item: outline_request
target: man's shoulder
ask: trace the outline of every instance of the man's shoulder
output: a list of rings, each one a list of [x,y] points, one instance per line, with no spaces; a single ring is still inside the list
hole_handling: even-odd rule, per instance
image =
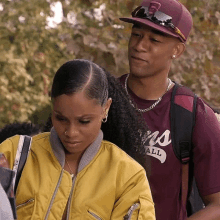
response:
[[[178,85],[178,91],[177,89],[176,95],[187,96],[191,96],[193,101],[193,97],[196,97],[196,103],[197,109],[196,107],[197,112],[199,109],[201,113],[201,110],[206,111],[206,108],[208,108],[212,110],[214,113],[215,111],[203,98],[199,96],[195,93],[194,92],[192,89],[186,86],[179,84],[178,83],[179,87]],[[182,97],[181,99],[183,103],[185,101]]]
[[[118,78],[118,79],[122,85],[123,83],[124,85],[125,79],[128,74],[125,74],[123,75],[119,77]]]

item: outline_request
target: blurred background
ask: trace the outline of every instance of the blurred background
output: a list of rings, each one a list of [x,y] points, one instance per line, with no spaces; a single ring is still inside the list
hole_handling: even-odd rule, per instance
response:
[[[131,24],[122,23],[118,18],[122,16],[130,16],[131,11],[142,1],[138,0],[62,0],[58,1],[48,0],[1,0],[0,5],[0,128],[10,123],[17,122],[32,122],[42,126],[47,120],[51,110],[49,97],[52,79],[57,69],[66,61],[77,58],[83,58],[91,60],[105,68],[113,74],[119,76],[128,72],[127,47],[131,28]],[[187,44],[187,50],[181,58],[174,61],[170,77],[177,82],[189,87],[214,108],[220,109],[220,0],[180,0],[189,10],[193,16],[194,26]]]

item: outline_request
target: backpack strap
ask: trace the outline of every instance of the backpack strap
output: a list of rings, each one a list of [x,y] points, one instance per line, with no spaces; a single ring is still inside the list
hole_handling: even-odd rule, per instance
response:
[[[17,150],[14,164],[13,169],[13,170],[15,173],[15,175],[13,181],[14,194],[16,194],[16,192],[19,180],[20,180],[21,174],[22,172],[27,159],[28,155],[31,145],[32,137],[24,135],[20,135],[20,137]]]
[[[171,101],[170,117],[171,121],[171,136],[173,148],[175,154],[182,164],[188,163],[190,158],[190,155],[192,147],[192,135],[193,129],[195,122],[195,117],[197,97],[191,90],[178,84],[175,84],[172,94]]]
[[[195,122],[196,107],[197,97],[191,90],[178,84],[175,84],[172,94],[171,101],[170,120],[171,118],[171,137],[173,149],[176,156],[182,164],[182,182],[181,189],[182,207],[186,207],[188,193],[189,181],[189,163],[191,154],[192,146],[192,135],[193,129]],[[181,209],[180,217],[184,216],[183,209]]]

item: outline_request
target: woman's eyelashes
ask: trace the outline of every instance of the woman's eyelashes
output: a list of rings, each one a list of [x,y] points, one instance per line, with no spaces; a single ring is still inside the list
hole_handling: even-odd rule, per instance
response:
[[[81,118],[77,119],[77,121],[81,124],[87,124],[91,122],[91,119],[79,119]],[[68,119],[60,115],[56,115],[55,118],[59,121],[70,121]]]
[[[78,121],[82,124],[86,124],[90,123],[90,120],[80,120]]]

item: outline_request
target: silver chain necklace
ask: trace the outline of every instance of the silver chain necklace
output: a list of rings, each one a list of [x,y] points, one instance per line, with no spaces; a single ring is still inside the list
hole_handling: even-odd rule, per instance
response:
[[[74,177],[74,173],[71,168],[67,160],[65,159],[66,162],[69,169],[71,173],[70,174],[72,178]]]
[[[131,105],[139,112],[144,113],[151,110],[152,109],[161,101],[163,96],[166,94],[170,87],[172,83],[172,82],[168,77],[168,83],[167,88],[165,92],[162,96],[158,98],[158,100],[149,107],[145,109],[140,109],[136,107],[135,106],[132,101],[133,100],[129,100]],[[127,82],[129,75],[130,74],[128,74],[125,80],[125,89],[127,94],[129,95],[127,88]]]

